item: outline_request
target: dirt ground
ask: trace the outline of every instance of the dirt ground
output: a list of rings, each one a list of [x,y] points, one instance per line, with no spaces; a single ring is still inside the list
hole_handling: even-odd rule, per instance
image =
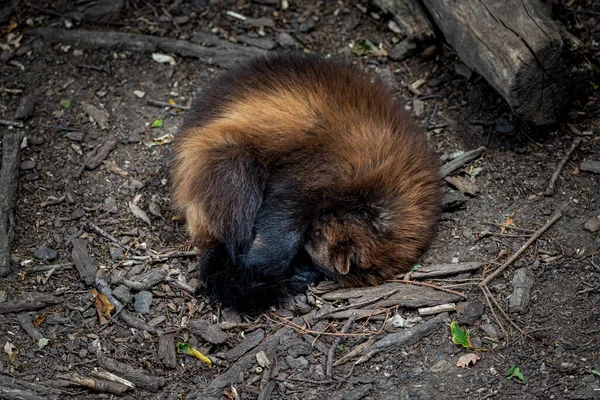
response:
[[[112,359],[141,370],[159,382],[155,388],[141,385],[121,397],[157,399],[192,398],[225,372],[246,352],[240,344],[275,333],[283,324],[272,313],[253,319],[236,315],[206,298],[192,256],[160,258],[169,251],[190,251],[184,228],[169,205],[169,140],[176,132],[186,111],[150,105],[148,99],[188,106],[197,91],[220,71],[218,67],[173,54],[176,65],[155,62],[150,53],[90,48],[83,44],[48,42],[31,32],[37,26],[140,33],[187,40],[198,30],[231,42],[343,55],[384,79],[405,101],[406,109],[427,126],[427,132],[441,159],[448,160],[462,152],[486,145],[485,154],[453,175],[468,178],[479,192],[464,196],[448,183],[445,190],[459,199],[442,214],[438,236],[420,263],[424,265],[478,261],[484,266],[476,271],[425,282],[464,293],[471,308],[480,309],[469,322],[453,312],[430,335],[400,349],[380,353],[355,366],[356,358],[334,368],[332,379],[326,376],[327,351],[336,337],[325,334],[308,339],[298,330],[270,354],[270,367],[259,368],[255,355],[223,390],[223,399],[427,399],[431,398],[502,399],[600,399],[600,260],[600,201],[600,175],[579,170],[583,161],[600,161],[600,75],[594,74],[588,92],[579,93],[562,121],[553,127],[531,127],[514,117],[504,102],[482,78],[465,69],[450,47],[439,42],[424,47],[402,62],[393,61],[383,52],[353,55],[350,44],[366,39],[389,52],[400,37],[388,28],[388,18],[366,1],[291,1],[285,10],[279,1],[128,1],[119,13],[80,20],[67,15],[77,7],[86,8],[96,2],[38,1],[33,8],[22,3],[11,19],[19,24],[12,32],[24,36],[18,41],[3,30],[0,72],[0,119],[11,120],[23,96],[35,94],[39,100],[31,117],[25,121],[26,145],[22,150],[12,258],[13,273],[0,279],[0,305],[27,293],[55,294],[63,302],[28,312],[47,344],[42,348],[23,330],[18,313],[0,314],[0,375],[56,388],[55,398],[112,398],[116,396],[66,384],[72,372],[88,377],[100,364],[97,348]],[[102,322],[91,289],[71,263],[73,242],[81,238],[96,268],[112,271],[108,281],[127,311],[146,325],[136,327],[119,316]],[[554,17],[583,42],[586,56],[597,69],[600,64],[600,3],[593,0],[577,0],[554,6]],[[555,213],[562,210],[562,217],[489,287],[493,297],[508,314],[510,321],[495,307],[500,326],[478,285],[483,271],[499,266]],[[356,320],[349,331],[372,334],[344,336],[334,349],[335,361],[373,336],[380,338],[381,318]],[[449,323],[458,318],[479,348],[480,361],[467,368],[456,367],[459,357],[473,351],[452,343]],[[532,281],[529,306],[522,312],[509,311],[515,271],[524,267]],[[134,287],[117,282],[163,266],[168,273],[144,294],[151,296],[149,310],[143,310],[143,298]],[[164,356],[160,336],[171,343],[189,343],[218,362],[211,368],[189,355]],[[79,172],[85,154],[116,135],[118,142],[98,168]],[[575,131],[584,139],[564,167],[552,197],[542,195],[554,169],[576,138]],[[298,299],[296,307],[275,311],[282,317],[302,315],[322,305],[316,293]],[[338,332],[346,321],[331,319],[311,327],[316,331]],[[200,320],[218,327],[215,339],[188,322]],[[415,308],[390,308],[386,315],[417,316]],[[250,18],[268,18],[257,27],[225,12],[231,11]],[[525,381],[504,377],[512,366],[519,368]],[[408,86],[423,78],[419,96]],[[21,128],[0,126],[2,133]],[[386,333],[400,330],[387,324]],[[515,326],[530,334],[524,337]]]

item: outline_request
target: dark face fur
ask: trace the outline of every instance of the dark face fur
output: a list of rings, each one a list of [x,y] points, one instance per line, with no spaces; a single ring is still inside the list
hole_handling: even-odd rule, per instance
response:
[[[314,222],[306,237],[305,249],[313,261],[326,275],[339,281],[362,285],[370,283],[361,281],[361,277],[367,270],[385,266],[387,259],[385,252],[381,252],[382,245],[386,240],[385,219],[378,215],[368,212],[357,214],[346,214],[339,217],[333,216],[322,216]]]

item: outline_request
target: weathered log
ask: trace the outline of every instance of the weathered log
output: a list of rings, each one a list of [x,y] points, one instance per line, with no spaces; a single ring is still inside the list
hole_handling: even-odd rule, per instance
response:
[[[581,43],[552,20],[539,0],[510,0],[504,1],[482,0],[478,1],[460,0],[422,0],[440,29],[465,64],[485,78],[488,82],[506,101],[516,115],[536,125],[555,123],[577,92],[587,84],[590,67],[580,51]]]
[[[145,52],[149,53],[161,51],[174,53],[186,57],[195,57],[208,64],[214,64],[224,68],[231,68],[244,59],[266,53],[258,48],[241,46],[223,48],[219,49],[207,47],[187,41],[148,35],[142,35],[118,32],[92,31],[80,29],[66,30],[51,28],[39,28],[32,31],[52,42],[59,42],[82,43],[95,48],[104,48],[114,50],[123,50]]]
[[[0,314],[15,313],[19,313],[25,311],[39,310],[48,306],[61,303],[63,299],[46,293],[31,292],[21,295],[18,300],[17,300],[0,303]]]
[[[421,5],[417,0],[374,0],[374,3],[386,13],[390,13],[404,35],[409,39],[416,41],[422,41],[428,39],[433,39],[435,36],[432,25]]]
[[[41,382],[37,383],[30,382],[0,373],[0,399],[15,400],[20,400],[24,399],[31,400],[52,400],[57,399],[65,394],[60,390],[46,385]]]
[[[2,145],[3,143],[2,167],[0,173],[0,207],[0,277],[7,275],[10,271],[10,247],[14,234],[14,220],[13,209],[16,197],[17,179],[20,161],[20,146],[23,137],[21,133],[6,133],[3,138]]]

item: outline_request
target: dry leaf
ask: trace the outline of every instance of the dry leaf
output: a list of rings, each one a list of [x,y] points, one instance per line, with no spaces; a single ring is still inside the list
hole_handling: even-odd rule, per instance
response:
[[[149,212],[158,217],[162,217],[160,207],[157,203],[153,202],[150,202],[148,206]]]
[[[9,361],[10,363],[14,363],[18,354],[18,351],[14,345],[7,341],[4,347],[4,351],[9,355]]]
[[[96,309],[98,313],[100,323],[103,325],[109,321],[105,318],[110,317],[110,313],[114,308],[114,306],[103,293],[92,290],[92,294],[94,298],[95,302]]]
[[[473,365],[481,358],[478,354],[474,353],[470,353],[462,356],[458,360],[456,365],[459,367],[465,368],[469,367]]]
[[[134,216],[150,225],[151,225],[151,222],[146,212],[144,211],[133,202],[131,201],[128,202],[130,210]]]
[[[510,226],[514,226],[514,221],[513,216],[509,216],[511,217],[507,217],[503,224],[503,225]],[[501,229],[501,234],[503,234],[506,228],[507,227],[502,226]]]
[[[256,354],[256,358],[258,363],[261,367],[265,368],[270,366],[270,361],[268,357],[265,352],[266,351],[261,351]]]
[[[44,314],[38,316],[34,319],[33,324],[34,326],[38,326],[44,322],[47,316]]]
[[[122,177],[126,177],[128,176],[128,172],[119,167],[114,161],[110,160],[111,161],[103,161],[104,164],[107,170],[118,175]]]

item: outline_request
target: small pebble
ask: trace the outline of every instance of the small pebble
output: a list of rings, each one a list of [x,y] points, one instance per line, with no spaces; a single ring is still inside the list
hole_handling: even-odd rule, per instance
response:
[[[85,217],[85,210],[81,208],[78,208],[72,213],[71,218],[72,220],[76,220],[82,218],[84,215]]]
[[[296,41],[289,33],[283,32],[279,33],[277,37],[277,41],[280,47],[285,49],[293,47],[296,45]]]
[[[591,232],[595,232],[599,230],[600,228],[600,216],[592,218],[585,222],[584,227],[586,229]]]
[[[35,161],[31,160],[27,160],[23,162],[22,162],[20,167],[22,171],[23,170],[30,170],[34,169],[36,165]]]
[[[133,92],[135,96],[139,98],[143,98],[145,96],[145,92],[138,90],[134,90]]]
[[[497,327],[493,324],[488,323],[484,323],[479,326],[480,329],[488,336],[492,338],[497,338],[501,335]]]
[[[130,187],[135,190],[138,190],[144,187],[144,183],[138,180],[134,179],[133,178],[130,182]]]
[[[42,245],[35,251],[34,256],[37,259],[46,261],[50,261],[56,259],[57,255],[56,251],[43,245]]]
[[[483,303],[476,301],[470,302],[465,302],[458,304],[456,308],[457,314],[457,322],[462,325],[462,324],[471,325],[481,317],[485,310],[485,307]]]
[[[117,262],[122,260],[124,255],[124,254],[122,249],[118,247],[113,247],[111,246],[109,252],[110,250],[110,253],[112,261]]]
[[[153,294],[147,291],[141,291],[135,295],[135,299],[134,306],[135,311],[142,314],[146,314],[150,312],[150,307],[152,300]]]

